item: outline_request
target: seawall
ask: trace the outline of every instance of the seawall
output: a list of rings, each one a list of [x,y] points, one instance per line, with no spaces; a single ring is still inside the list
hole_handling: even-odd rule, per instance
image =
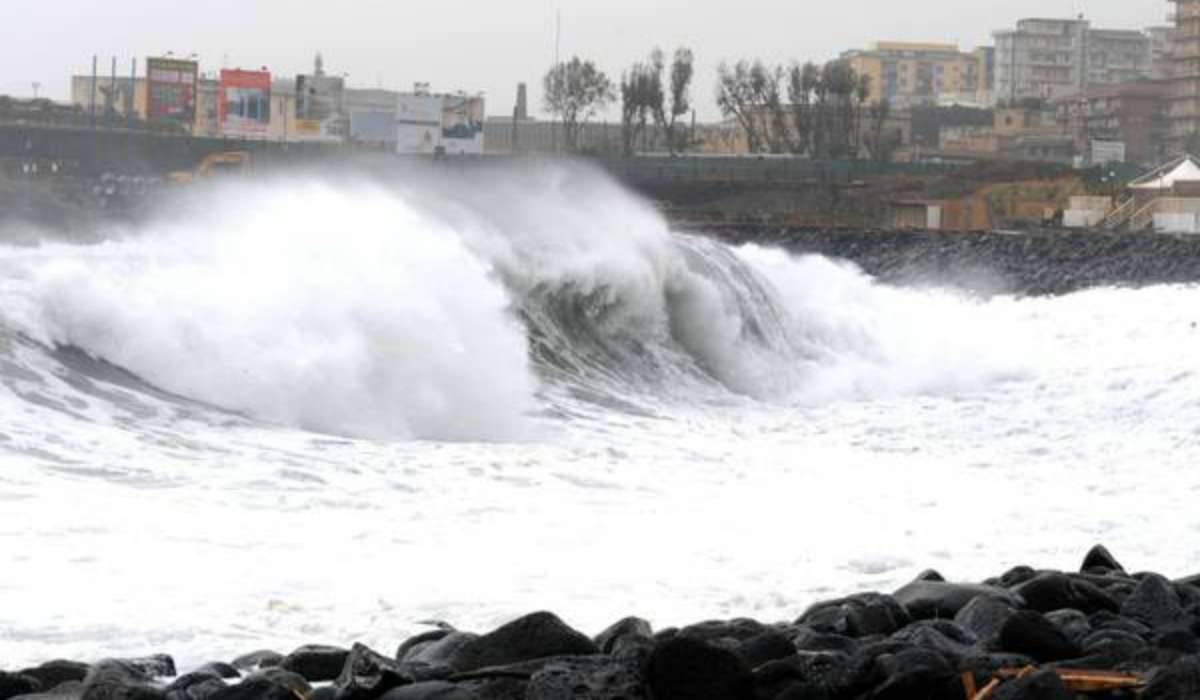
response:
[[[1075,232],[1056,231],[960,233],[905,231],[821,230],[742,225],[716,226],[679,224],[680,229],[713,236],[734,244],[749,243],[781,247],[795,254],[817,254],[848,260],[887,283],[955,286],[985,294],[1052,295],[1103,286],[1135,287],[1151,285],[1200,283],[1200,236],[1177,236],[1143,233]]]

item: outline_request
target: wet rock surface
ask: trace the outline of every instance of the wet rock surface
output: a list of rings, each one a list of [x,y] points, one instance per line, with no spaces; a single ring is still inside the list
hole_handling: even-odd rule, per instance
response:
[[[1085,555],[1080,572],[1042,571],[1018,565],[982,583],[961,582],[928,573],[895,591],[861,593],[811,605],[794,621],[714,620],[656,631],[646,618],[626,617],[590,638],[550,612],[533,613],[489,631],[466,632],[444,625],[397,643],[395,656],[366,647],[303,646],[286,655],[258,650],[227,662],[215,660],[177,675],[174,661],[166,655],[83,663],[66,659],[0,673],[0,700],[453,700],[687,700],[693,698],[732,700],[873,700],[902,697],[965,700],[994,682],[990,697],[1017,700],[1075,698],[1086,679],[1092,698],[1200,698],[1200,594],[1195,577],[1173,579],[1151,573],[1129,573],[1108,550],[1098,547]]]
[[[1161,284],[1186,284],[1200,282],[1200,237],[1157,234],[1054,230],[1041,231],[960,233],[950,232],[834,230],[803,229],[761,225],[695,226],[700,232],[733,244],[751,243],[781,247],[795,254],[817,254],[851,261],[868,273],[887,283],[963,287],[982,294],[1008,293],[1027,295],[1054,295],[1100,286],[1134,287]]]

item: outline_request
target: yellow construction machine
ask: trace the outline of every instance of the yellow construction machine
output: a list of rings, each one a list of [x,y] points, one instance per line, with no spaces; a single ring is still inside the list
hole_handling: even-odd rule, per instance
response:
[[[253,163],[252,154],[247,151],[228,151],[210,154],[204,157],[192,171],[179,171],[171,172],[168,176],[169,181],[176,184],[191,184],[199,180],[230,174],[245,174],[251,172]]]

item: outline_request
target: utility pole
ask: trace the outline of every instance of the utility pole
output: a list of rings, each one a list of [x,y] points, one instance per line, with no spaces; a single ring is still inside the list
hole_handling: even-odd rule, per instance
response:
[[[109,124],[109,129],[114,129],[116,125],[117,116],[117,59],[114,55],[111,61],[111,78],[109,91],[108,108],[111,114],[106,120]]]
[[[96,127],[96,99],[98,76],[98,55],[93,55],[90,97],[90,124],[93,131]]]
[[[32,82],[33,94],[34,100],[38,99],[41,83],[37,81]]]
[[[136,121],[136,110],[137,81],[136,77],[137,67],[137,58],[131,59],[130,86],[130,91],[127,101],[127,125],[130,130],[134,129]]]

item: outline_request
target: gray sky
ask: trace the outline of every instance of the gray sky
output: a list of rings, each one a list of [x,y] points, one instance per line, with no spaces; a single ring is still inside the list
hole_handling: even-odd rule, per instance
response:
[[[682,43],[694,49],[698,64],[695,95],[702,119],[717,116],[712,97],[715,67],[723,59],[824,60],[877,39],[959,42],[965,49],[989,42],[990,31],[1027,16],[1071,16],[1082,11],[1099,27],[1136,28],[1165,23],[1167,0],[858,0],[721,0],[507,0],[346,0],[318,3],[289,0],[200,0],[187,3],[159,0],[0,0],[0,94],[31,95],[33,81],[41,82],[41,95],[66,99],[71,73],[88,73],[92,54],[100,54],[102,67],[116,54],[125,74],[131,59],[166,53],[200,54],[202,70],[268,67],[279,76],[310,70],[314,52],[323,51],[329,73],[348,73],[351,86],[408,89],[416,81],[430,81],[436,91],[486,91],[490,115],[511,112],[517,81],[531,84],[531,108],[540,111],[540,79],[554,58],[555,10],[562,8],[562,56],[577,54],[596,60],[615,81],[623,69],[658,45],[669,50]]]

